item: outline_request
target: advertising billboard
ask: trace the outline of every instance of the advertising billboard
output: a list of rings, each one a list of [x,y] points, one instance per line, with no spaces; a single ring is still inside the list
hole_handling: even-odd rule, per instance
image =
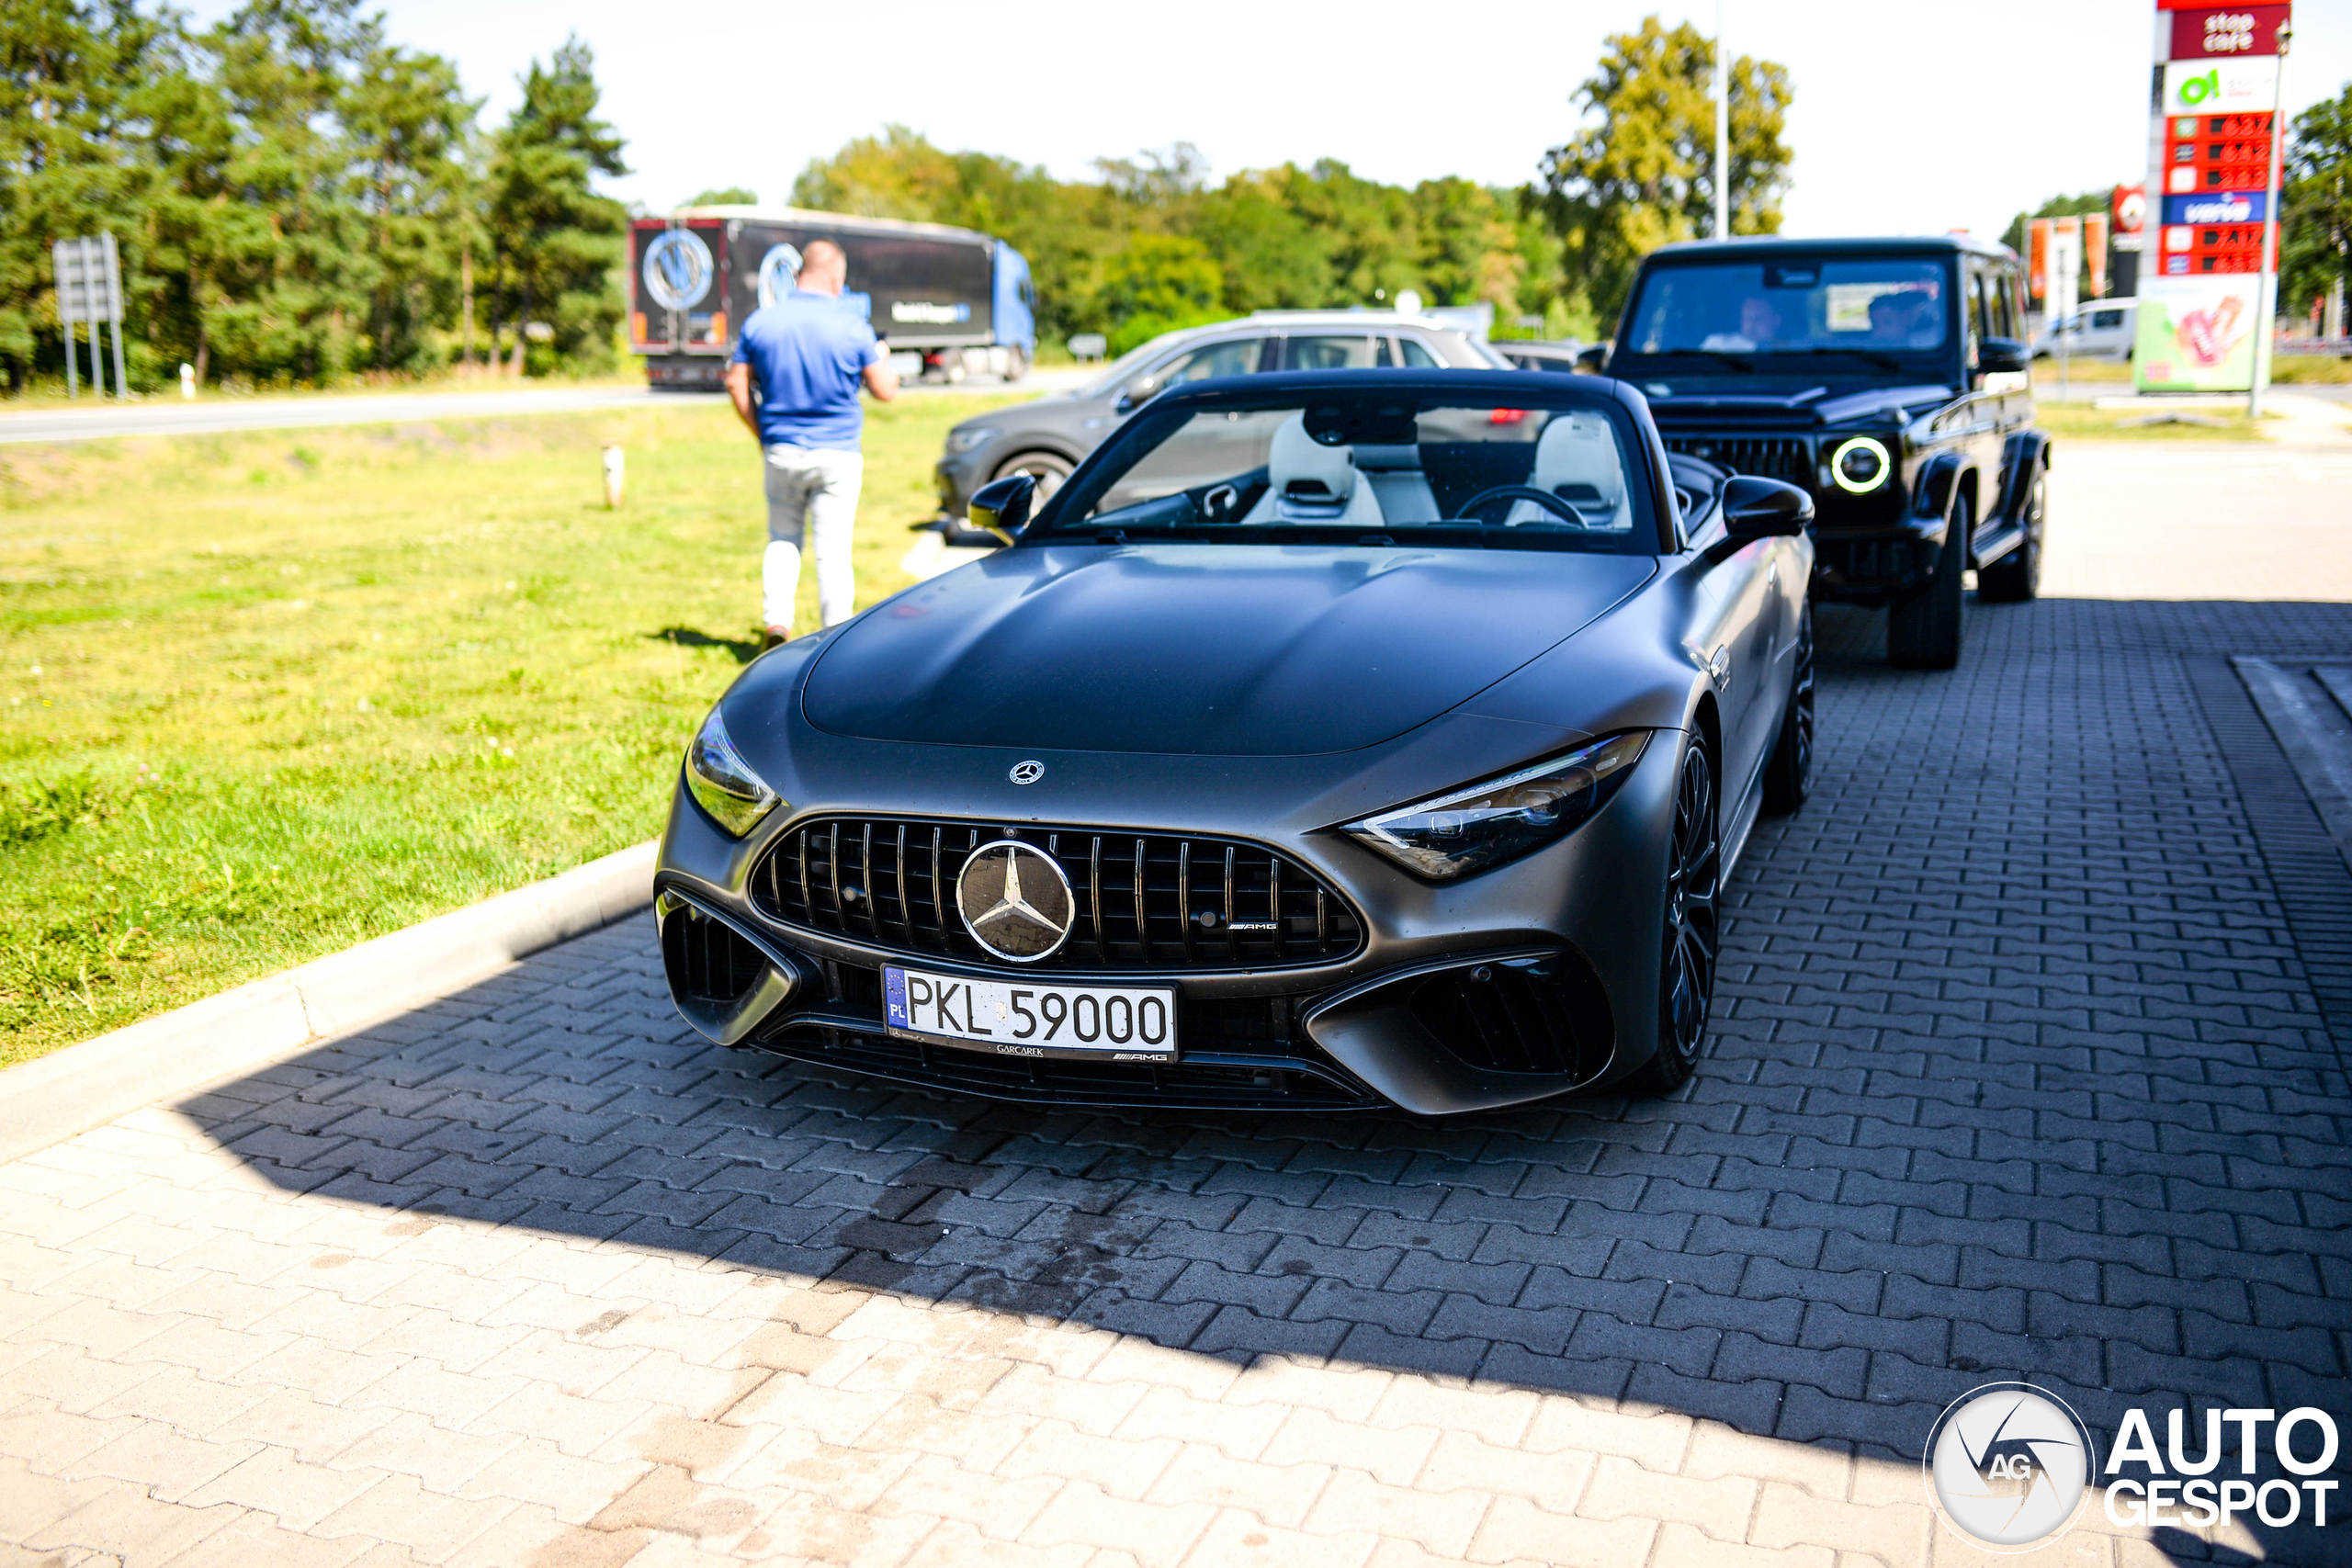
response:
[[[2142,282],[2135,346],[2135,378],[2143,391],[2243,391],[2251,387],[2257,352],[2267,349],[2267,334],[2258,331],[2260,277],[2256,274],[2239,273],[2185,277],[2159,276]]]
[[[2139,268],[2133,381],[2142,391],[2245,391],[2251,389],[2270,348],[2262,294],[2282,38],[2291,20],[2291,6],[2275,3],[2230,6],[2188,0],[2157,0],[2149,174],[2137,205],[2154,238],[2153,254]]]
[[[2199,6],[2169,13],[2170,58],[2176,62],[2211,57],[2276,56],[2278,33],[2290,18],[2290,6],[2282,4],[2232,6]]]
[[[2273,108],[2278,90],[2278,62],[2275,56],[2259,57],[2211,58],[2168,62],[2163,73],[2159,112],[2165,114],[2268,113]]]

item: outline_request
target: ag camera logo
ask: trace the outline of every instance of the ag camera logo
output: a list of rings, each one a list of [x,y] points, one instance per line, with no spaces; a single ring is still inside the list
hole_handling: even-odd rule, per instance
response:
[[[2065,1530],[2080,1514],[2097,1461],[2088,1429],[2069,1405],[2054,1394],[2028,1383],[1984,1384],[1948,1405],[1931,1431],[1922,1462],[1930,1501],[1948,1526],[1969,1541],[1995,1551],[2018,1551],[2038,1546]]]

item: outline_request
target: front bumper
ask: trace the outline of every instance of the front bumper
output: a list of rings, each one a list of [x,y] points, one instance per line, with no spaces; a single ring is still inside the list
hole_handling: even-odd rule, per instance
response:
[[[1933,581],[1947,536],[1947,522],[1940,516],[1905,515],[1897,523],[1871,527],[1842,530],[1816,529],[1813,592],[1817,600],[1866,605],[1883,604],[1916,593]]]
[[[884,1029],[880,969],[889,962],[998,980],[1010,970],[788,925],[763,915],[748,893],[752,867],[798,820],[843,813],[838,804],[729,840],[679,791],[656,876],[666,971],[682,1013],[713,1039],[847,1070],[998,1098],[1067,1104],[1343,1110],[1392,1106],[1420,1114],[1449,1114],[1534,1101],[1613,1081],[1645,1065],[1655,1050],[1664,867],[1679,734],[1664,730],[1603,810],[1565,839],[1524,858],[1441,887],[1420,882],[1339,834],[1251,835],[1319,874],[1361,913],[1365,941],[1343,961],[1250,968],[1164,967],[1052,976],[1069,982],[1173,986],[1181,1057],[1173,1064],[1036,1060],[893,1038]],[[1236,824],[1207,818],[1150,829],[1232,835]],[[1104,827],[1134,818],[1105,802]]]

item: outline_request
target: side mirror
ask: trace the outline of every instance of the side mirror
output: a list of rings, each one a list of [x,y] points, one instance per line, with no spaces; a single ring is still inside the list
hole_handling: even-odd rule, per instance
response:
[[[1725,481],[1722,494],[1722,508],[1729,537],[1741,543],[1767,537],[1802,536],[1814,520],[1815,509],[1811,495],[1797,486],[1758,476],[1735,475]]]
[[[967,515],[973,528],[991,534],[1008,546],[1015,541],[1028,524],[1037,482],[1034,476],[1017,472],[999,479],[977,490],[968,502]]]
[[[1114,412],[1124,414],[1149,400],[1161,388],[1157,378],[1147,377],[1129,383],[1114,401]]]
[[[1602,345],[1595,344],[1578,351],[1574,362],[1576,369],[1580,373],[1597,375],[1604,373],[1606,359],[1606,350]]]
[[[1987,337],[1980,343],[1977,369],[1984,374],[2023,372],[2029,368],[2029,352],[2025,343],[2013,338]]]

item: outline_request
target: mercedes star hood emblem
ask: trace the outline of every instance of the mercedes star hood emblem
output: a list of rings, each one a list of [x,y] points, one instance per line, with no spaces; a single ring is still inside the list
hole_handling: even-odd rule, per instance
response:
[[[1069,881],[1056,862],[1043,851],[1016,840],[1005,840],[986,844],[969,854],[956,880],[956,903],[967,929],[979,945],[993,955],[1016,963],[1033,963],[1053,955],[1068,939],[1076,905]]]

